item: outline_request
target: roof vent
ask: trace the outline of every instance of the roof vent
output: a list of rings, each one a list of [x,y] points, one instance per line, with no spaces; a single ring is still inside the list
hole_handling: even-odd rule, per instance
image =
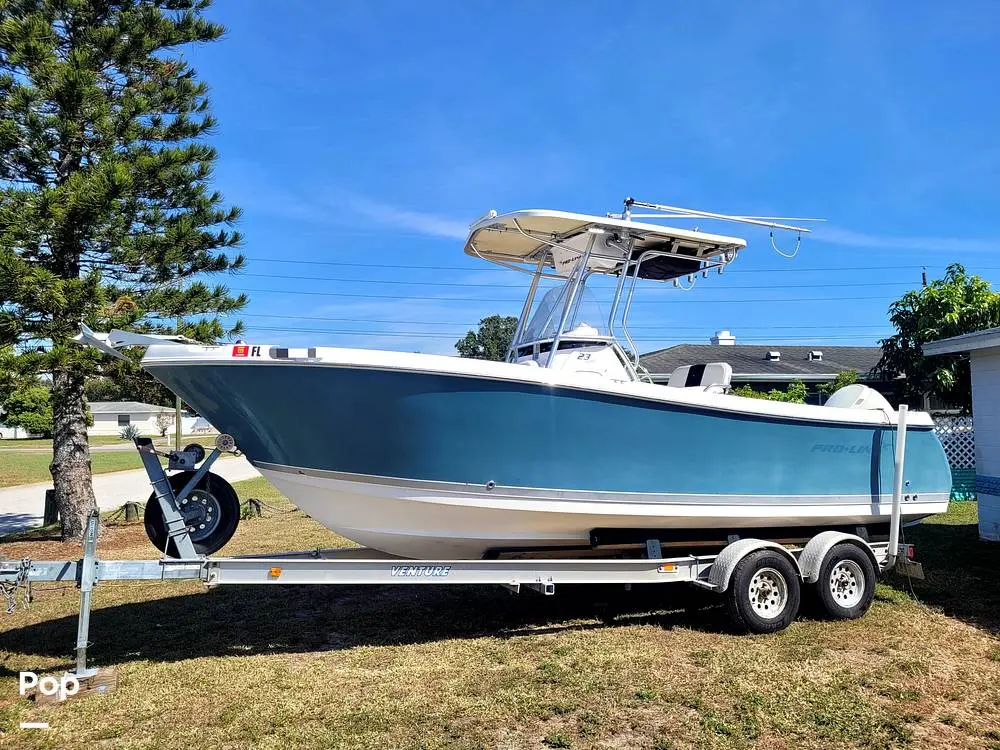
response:
[[[823,352],[820,350],[812,350],[809,352],[808,359],[811,361],[822,361],[823,357]]]
[[[714,336],[711,337],[710,342],[714,345],[726,345],[731,346],[736,344],[736,337],[731,334],[729,330],[721,330],[716,332]]]
[[[780,361],[780,351],[772,350],[767,352],[765,359],[772,361]]]

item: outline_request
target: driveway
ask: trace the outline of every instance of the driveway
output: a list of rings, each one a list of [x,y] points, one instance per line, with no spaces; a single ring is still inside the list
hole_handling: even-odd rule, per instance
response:
[[[45,490],[52,487],[50,482],[11,487],[0,489],[0,535],[41,525],[43,519]],[[131,501],[145,502],[151,493],[150,480],[143,469],[132,470],[95,475],[92,480],[98,507],[103,511],[114,510]],[[244,457],[219,459],[212,467],[212,472],[232,482],[261,476]]]

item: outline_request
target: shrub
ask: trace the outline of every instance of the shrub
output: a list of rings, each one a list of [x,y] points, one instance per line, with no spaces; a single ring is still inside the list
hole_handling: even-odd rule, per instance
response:
[[[136,425],[131,424],[122,428],[119,435],[122,440],[131,441],[139,437],[140,437],[140,431]]]
[[[741,386],[732,390],[732,394],[745,397],[776,401],[795,403],[806,403],[807,389],[804,383],[800,381],[793,381],[786,390],[773,389],[768,392],[755,391],[751,386],[747,385]]]
[[[817,390],[827,398],[841,388],[858,382],[858,375],[857,371],[851,370],[846,370],[838,373],[834,381],[827,383],[820,384]]]

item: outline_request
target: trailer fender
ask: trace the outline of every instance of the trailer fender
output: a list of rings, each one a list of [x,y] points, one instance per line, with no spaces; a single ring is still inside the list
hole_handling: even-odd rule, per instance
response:
[[[805,583],[813,584],[817,582],[821,568],[829,551],[835,546],[842,543],[847,543],[858,547],[868,555],[876,571],[880,569],[875,555],[870,546],[859,536],[847,533],[835,531],[825,531],[810,539],[799,556],[799,566]]]
[[[708,582],[714,591],[721,593],[728,589],[732,575],[736,567],[747,555],[762,549],[772,549],[777,551],[787,558],[801,578],[801,570],[795,557],[779,544],[769,541],[750,538],[738,540],[728,545],[720,552],[709,571]]]

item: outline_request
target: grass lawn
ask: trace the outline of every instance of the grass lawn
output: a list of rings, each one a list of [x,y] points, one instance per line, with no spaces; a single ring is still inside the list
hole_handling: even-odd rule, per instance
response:
[[[567,587],[552,597],[510,595],[497,587],[222,587],[213,591],[191,582],[102,584],[95,592],[91,656],[98,664],[120,666],[118,691],[46,708],[16,698],[16,672],[70,668],[77,602],[74,588],[37,587],[33,608],[0,619],[0,732],[0,747],[31,749],[92,746],[160,749],[435,748],[939,748],[1000,748],[1000,549],[976,542],[974,504],[960,504],[947,515],[908,533],[929,576],[922,583],[897,579],[880,584],[873,610],[859,622],[825,622],[803,618],[784,633],[771,636],[730,636],[720,607],[688,614],[682,586],[652,587],[630,592]],[[241,497],[259,497],[287,512],[243,522],[225,552],[235,554],[348,544],[281,500],[262,479],[237,484]],[[109,557],[154,557],[140,525],[114,526],[102,533],[102,554]],[[79,557],[79,549],[37,537],[0,545],[7,557]],[[20,721],[49,721],[50,731],[18,731]]]
[[[51,451],[39,449],[45,446],[51,447],[51,441],[42,441],[26,440],[17,443],[42,443],[28,450],[9,450],[0,445],[0,487],[8,487],[17,485],[51,481],[49,466],[52,460]],[[120,451],[91,451],[92,472],[97,474],[141,468],[141,461],[136,450],[125,449]],[[213,446],[215,437],[196,436],[189,441],[209,446]],[[166,443],[162,445],[158,440],[156,446],[169,447]],[[123,443],[119,439],[115,438],[115,443]]]
[[[29,439],[13,439],[0,441],[0,451],[11,450],[15,451],[29,448],[40,449],[38,448],[51,449],[53,440],[45,438],[31,438]],[[127,445],[130,441],[124,441],[117,435],[93,435],[88,438],[90,446]],[[187,442],[195,442],[210,443],[214,441],[215,435],[199,435],[183,436]],[[172,445],[174,433],[170,432],[167,437],[148,435],[154,438],[157,444],[168,443]]]
[[[31,438],[29,439],[15,439],[0,441],[0,450],[17,450],[25,448],[47,448],[51,449],[52,444],[52,440],[47,438]],[[96,435],[89,437],[89,442],[91,446],[126,444],[118,435]]]
[[[39,482],[52,481],[48,466],[53,459],[49,452],[0,452],[0,487],[6,487]],[[111,451],[91,453],[92,471],[96,474],[141,468],[141,462],[137,451]]]

